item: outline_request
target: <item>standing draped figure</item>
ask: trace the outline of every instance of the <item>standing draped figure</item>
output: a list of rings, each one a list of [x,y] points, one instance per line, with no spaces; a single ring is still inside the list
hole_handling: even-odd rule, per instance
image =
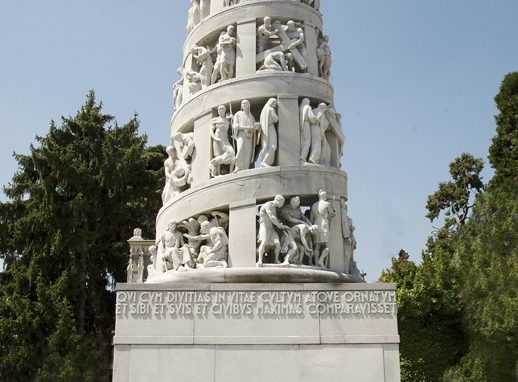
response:
[[[301,145],[301,155],[300,157],[303,164],[307,162],[310,149],[311,145],[311,125],[318,123],[314,115],[308,98],[304,98],[301,103],[300,108],[300,123]]]
[[[277,133],[274,125],[280,120],[275,110],[278,101],[274,98],[270,98],[267,102],[262,110],[260,118],[261,132],[261,150],[260,154],[262,159],[261,163],[261,167],[270,167],[273,165],[277,148]]]
[[[317,225],[317,229],[313,236],[313,252],[315,265],[324,266],[324,257],[329,254],[328,242],[329,244],[331,234],[330,229],[331,218],[335,216],[335,211],[331,203],[327,199],[327,192],[324,190],[319,190],[319,201],[312,205],[311,210],[311,219],[316,227]]]
[[[200,0],[190,0],[191,5],[189,10],[188,13],[188,21],[185,30],[189,34],[194,28],[197,24],[198,25],[201,21]]]
[[[232,122],[233,136],[236,142],[237,149],[234,173],[235,172],[250,169],[251,166],[255,159],[255,147],[257,143],[257,130],[255,117],[253,115],[250,110],[250,102],[244,99],[241,103],[241,111],[238,111],[235,115]]]

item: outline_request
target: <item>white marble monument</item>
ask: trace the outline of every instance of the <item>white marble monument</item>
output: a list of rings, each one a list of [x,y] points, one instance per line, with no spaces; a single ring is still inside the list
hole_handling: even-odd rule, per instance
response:
[[[366,284],[354,256],[356,245],[353,222],[348,214],[347,174],[341,169],[344,139],[340,115],[335,109],[333,88],[330,82],[332,61],[329,37],[325,34],[318,0],[190,0],[180,78],[173,84],[174,112],[171,122],[171,140],[167,149],[163,205],[157,216],[155,239],[145,241],[137,228],[131,240],[127,283],[117,285],[116,326],[114,340],[114,381],[190,381],[227,382],[243,380],[250,382],[332,381],[399,382],[399,347],[395,286],[390,284]]]

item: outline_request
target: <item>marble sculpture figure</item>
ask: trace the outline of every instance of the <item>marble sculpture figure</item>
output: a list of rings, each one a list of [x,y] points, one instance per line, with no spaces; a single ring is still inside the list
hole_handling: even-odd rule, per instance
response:
[[[252,165],[255,160],[255,151],[257,143],[257,137],[260,127],[250,109],[251,105],[249,100],[243,100],[241,103],[241,110],[236,113],[233,118],[232,123],[233,138],[235,139],[237,152],[236,155],[234,172],[238,172],[244,170],[248,170]]]
[[[257,37],[257,52],[260,53],[272,47],[274,43],[274,39],[278,39],[276,34],[276,30],[272,24],[272,19],[267,16],[263,20],[263,24],[258,28]]]
[[[261,162],[261,167],[271,167],[274,162],[277,149],[277,134],[275,125],[279,120],[275,109],[277,106],[277,100],[274,98],[270,98],[265,105],[262,110],[260,118],[261,134],[260,140],[261,144],[261,150],[260,155],[262,159]]]
[[[221,165],[230,165],[230,172],[233,172],[235,160],[235,151],[229,140],[229,134],[230,122],[226,115],[226,108],[223,104],[218,107],[218,117],[212,118],[212,125],[209,131],[213,141],[213,159],[210,161],[209,168],[213,177],[222,175],[221,170]]]
[[[279,230],[289,229],[289,227],[285,225],[279,220],[277,215],[278,209],[282,208],[284,204],[284,197],[278,194],[273,201],[266,202],[259,211],[258,258],[257,266],[262,266],[264,259],[264,255],[270,251],[273,251],[274,259],[274,264],[279,264],[279,257],[281,249],[281,244],[279,236],[274,227],[281,229]]]
[[[204,47],[194,45],[191,50],[193,57],[198,63],[200,67],[199,71],[201,87],[203,89],[211,85],[211,79],[214,67],[212,59],[210,50]]]
[[[317,227],[317,231],[313,236],[313,247],[314,263],[323,267],[325,267],[326,258],[329,254],[328,244],[331,238],[330,225],[331,218],[335,216],[335,211],[331,203],[327,199],[327,192],[324,190],[320,190],[319,195],[319,201],[312,205],[311,210],[311,220]]]
[[[229,25],[226,31],[221,32],[216,46],[217,56],[216,62],[214,66],[211,78],[211,84],[215,84],[218,80],[223,81],[234,77],[236,60],[236,54],[235,50],[236,48],[235,25]]]
[[[188,13],[188,21],[185,30],[189,34],[194,28],[197,24],[198,25],[201,21],[200,0],[190,0],[191,5],[189,10]]]

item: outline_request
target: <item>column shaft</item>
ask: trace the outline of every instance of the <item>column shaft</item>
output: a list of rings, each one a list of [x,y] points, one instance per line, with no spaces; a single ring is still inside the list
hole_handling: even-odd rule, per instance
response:
[[[239,267],[255,267],[256,261],[256,212],[257,208],[255,198],[238,204],[230,205],[229,210],[229,216],[230,220],[229,225],[229,266],[234,268]]]
[[[256,74],[256,18],[237,22],[237,37],[236,60],[236,77],[253,74]]]
[[[278,95],[278,114],[279,118],[278,129],[278,166],[289,165],[300,165],[300,135],[299,112],[298,97],[295,95]]]

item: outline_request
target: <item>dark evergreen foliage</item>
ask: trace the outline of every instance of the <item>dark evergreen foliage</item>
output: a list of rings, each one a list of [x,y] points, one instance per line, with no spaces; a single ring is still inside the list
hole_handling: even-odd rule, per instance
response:
[[[85,103],[74,117],[62,118],[60,126],[53,122],[46,137],[37,137],[37,145],[31,147],[29,155],[15,155],[20,167],[5,191],[10,201],[0,204],[0,256],[5,260],[5,270],[0,281],[0,381],[99,381],[108,380],[111,372],[111,339],[114,326],[114,295],[111,286],[113,280],[123,280],[128,251],[126,239],[130,237],[134,227],[144,226],[151,235],[156,211],[160,208],[160,190],[162,183],[163,147],[146,148],[146,137],[137,135],[139,123],[136,116],[123,126],[118,126],[113,117],[102,112],[102,104],[96,103],[94,93],[90,92]]]
[[[507,75],[495,100],[500,111],[496,118],[497,131],[489,151],[489,160],[496,173],[485,188],[479,176],[483,162],[465,153],[450,165],[451,181],[440,184],[439,190],[428,198],[428,217],[433,220],[444,214],[446,223],[429,240],[420,265],[394,259],[391,268],[383,273],[381,280],[398,283],[399,324],[401,337],[402,380],[408,382],[421,381],[470,382],[510,382],[516,379],[518,354],[518,119],[518,72]]]

